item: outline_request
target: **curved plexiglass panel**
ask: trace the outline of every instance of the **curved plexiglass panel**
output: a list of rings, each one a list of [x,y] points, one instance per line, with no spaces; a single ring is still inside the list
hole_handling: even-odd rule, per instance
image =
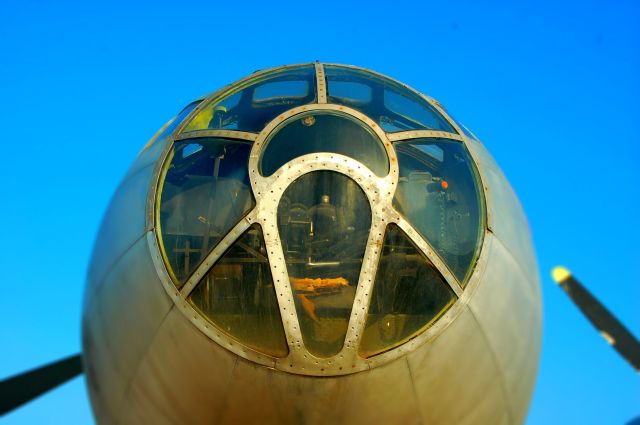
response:
[[[316,98],[315,70],[314,66],[299,66],[263,73],[231,87],[225,92],[217,96],[195,116],[193,120],[184,128],[183,132],[211,129],[222,129],[255,132],[261,131],[267,123],[285,111],[297,106],[315,102]]]
[[[358,120],[350,116],[329,111],[314,111],[296,115],[283,122],[266,142],[266,146],[260,161],[260,173],[268,177],[290,160],[309,153],[322,152],[338,153],[356,159],[373,171],[378,176],[387,175],[389,168],[388,158],[382,142],[370,128]]]
[[[436,130],[456,133],[454,129],[444,117],[427,101],[411,90],[392,80],[376,74],[361,70],[339,66],[325,65],[324,69],[327,82],[328,102],[345,105],[360,111],[379,123],[380,127],[387,132],[394,132],[412,130]]]
[[[453,116],[452,116],[450,112],[444,105],[439,102],[436,101],[439,107],[445,111],[449,117],[449,118],[453,120],[464,134],[468,137],[475,141],[479,142],[479,140],[473,132]]]
[[[417,139],[412,141],[394,143],[400,167],[400,177],[393,203],[394,206],[433,247],[443,259],[463,286],[470,275],[482,242],[483,231],[482,220],[483,215],[480,191],[473,161],[461,142],[443,139]]]
[[[255,224],[242,235],[216,263],[192,292],[188,299],[191,304],[221,330],[245,345],[258,351],[276,357],[287,357],[288,349],[266,252],[262,231],[259,225]]]
[[[404,343],[426,329],[438,319],[456,300],[455,294],[435,267],[411,242],[404,232],[396,225],[392,224],[387,227],[381,256],[375,280],[367,319],[359,348],[359,354],[363,357],[369,357],[391,349]]]
[[[320,171],[303,175],[291,184],[284,193],[278,208],[278,226],[304,343],[309,352],[320,357],[329,357],[338,353],[343,347],[371,222],[371,211],[365,194],[355,182],[344,175],[327,171]]]
[[[457,124],[466,136],[473,140],[477,142],[479,142],[479,140],[474,133],[470,130],[463,124],[460,122],[456,120],[455,120]]]
[[[161,139],[167,135],[172,133],[184,120],[201,102],[201,99],[193,102],[188,105],[175,117],[164,126],[153,138],[151,143]]]
[[[252,196],[248,177],[247,166],[251,143],[212,138],[200,138],[180,141],[175,143],[170,154],[169,164],[161,184],[158,221],[160,229],[161,245],[168,268],[177,285],[181,286],[204,258],[238,221],[252,209],[255,203]]]

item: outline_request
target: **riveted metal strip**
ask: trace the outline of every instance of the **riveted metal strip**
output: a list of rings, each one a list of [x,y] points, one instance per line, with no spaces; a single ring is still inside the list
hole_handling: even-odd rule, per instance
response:
[[[174,284],[167,270],[159,244],[154,231],[147,231],[146,237],[153,263],[157,273],[162,283],[162,284],[170,298],[177,304],[180,302],[181,298],[180,291]]]
[[[269,180],[269,189],[260,195],[256,209],[258,221],[262,226],[275,288],[289,348],[289,357],[276,360],[276,368],[290,372],[321,376],[344,374],[366,369],[367,365],[365,361],[358,357],[354,334],[359,335],[358,327],[362,327],[364,323],[360,310],[352,309],[344,346],[336,356],[329,358],[319,358],[310,353],[305,347],[300,328],[292,289],[290,283],[277,221],[277,211],[280,200],[286,188],[298,178],[305,174],[317,171],[331,171],[343,174],[355,181],[365,193],[372,211],[372,224],[380,214],[382,208],[381,194],[387,187],[387,182],[391,177],[378,178],[366,167],[354,159],[339,154],[327,153],[312,153],[297,158],[289,162],[268,178],[258,176],[255,180]],[[371,276],[367,273],[375,274],[375,260],[370,253],[375,247],[375,238],[371,236],[371,231],[379,232],[379,226],[371,226],[365,256],[371,259],[366,271],[362,268],[356,292],[359,303],[368,305],[368,298],[361,294],[370,295]]]
[[[384,241],[385,229],[388,222],[385,218],[388,208],[379,202],[372,209],[372,225],[362,264],[358,287],[357,288],[349,325],[345,339],[345,348],[356,353],[357,353],[364,331],[379,262],[383,247]]]
[[[316,78],[317,90],[318,104],[327,104],[327,85],[323,65],[317,61],[315,64]]]
[[[397,215],[394,221],[407,235],[410,239],[432,263],[445,279],[447,283],[455,293],[458,298],[462,295],[463,289],[458,281],[449,269],[446,264],[439,256],[433,248],[413,227],[408,221],[403,218],[400,214],[396,213]]]
[[[387,136],[390,141],[393,142],[404,140],[416,139],[421,138],[443,138],[456,140],[463,141],[463,137],[458,134],[448,132],[431,130],[413,130],[411,131],[405,131],[392,133],[388,133]]]
[[[215,137],[235,139],[245,140],[253,142],[255,141],[258,135],[257,133],[246,132],[233,130],[198,130],[181,133],[175,140],[182,140],[195,138],[210,137]]]
[[[207,273],[216,262],[226,251],[251,225],[255,220],[255,215],[253,211],[237,223],[231,230],[215,247],[204,259],[185,283],[181,289],[181,293],[184,298],[188,298],[191,293],[197,284]]]

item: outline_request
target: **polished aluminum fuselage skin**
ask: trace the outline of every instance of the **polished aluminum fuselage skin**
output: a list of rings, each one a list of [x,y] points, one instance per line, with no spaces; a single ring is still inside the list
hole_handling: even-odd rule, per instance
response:
[[[541,304],[538,271],[527,222],[517,197],[492,157],[481,143],[465,137],[465,143],[477,165],[483,186],[487,213],[487,227],[477,265],[461,297],[427,338],[416,338],[382,360],[373,359],[357,372],[331,376],[314,376],[284,371],[242,354],[242,349],[218,343],[199,328],[167,289],[154,228],[155,192],[170,138],[159,139],[141,152],[115,193],[101,226],[89,271],[83,317],[83,344],[88,386],[95,417],[99,423],[179,423],[368,424],[387,423],[410,424],[496,424],[524,423],[536,375],[541,341]]]

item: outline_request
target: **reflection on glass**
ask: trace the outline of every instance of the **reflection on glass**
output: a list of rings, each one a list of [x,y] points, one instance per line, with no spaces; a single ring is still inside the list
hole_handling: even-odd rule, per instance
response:
[[[359,103],[365,105],[371,102],[372,96],[372,87],[369,85],[355,81],[340,81],[342,80],[331,78],[330,83],[331,91],[330,96],[332,103],[347,104],[355,104]]]
[[[282,113],[294,107],[315,102],[316,98],[315,71],[315,66],[302,66],[264,73],[241,84],[233,87],[203,108],[185,128],[185,132],[197,130],[216,129],[222,129],[255,132],[261,131],[267,123]]]
[[[473,140],[477,142],[479,142],[479,140],[471,130],[470,130],[463,124],[458,121],[456,121],[456,122],[465,135]]]
[[[369,204],[364,193],[354,181],[340,174],[326,171],[305,174],[292,183],[284,193],[278,208],[278,226],[302,334],[305,346],[313,354],[320,357],[327,357],[337,354],[343,347],[371,222],[371,214]]]
[[[255,224],[244,233],[217,262],[193,291],[188,299],[193,306],[221,330],[245,345],[258,351],[276,357],[285,357],[289,354],[267,256],[262,231],[259,225]]]
[[[479,140],[471,130],[467,128],[467,127],[454,117],[452,116],[450,112],[444,105],[439,102],[437,102],[438,106],[444,110],[451,119],[455,122],[465,135],[475,141],[479,142]]]
[[[454,129],[444,117],[424,99],[413,91],[390,79],[366,71],[337,66],[325,65],[324,68],[327,82],[328,102],[345,105],[360,111],[380,124],[381,128],[388,132],[394,132],[412,130],[437,130],[455,133]]]
[[[179,126],[182,122],[189,114],[202,101],[198,100],[193,102],[188,105],[175,117],[161,128],[148,143],[145,149],[152,145],[155,141],[160,140],[173,132],[175,128]]]
[[[418,139],[394,144],[398,157],[400,169],[400,177],[393,203],[394,207],[407,218],[412,225],[435,249],[461,283],[465,285],[471,272],[482,241],[482,210],[480,194],[473,162],[462,143],[444,139]]]
[[[387,155],[382,143],[375,133],[361,122],[347,115],[324,111],[316,111],[296,115],[287,120],[276,130],[268,141],[260,162],[260,170],[263,175],[269,176],[289,161],[302,155],[318,152],[328,152],[337,153],[354,158],[370,169],[378,176],[383,176],[388,173],[389,165]]]
[[[309,86],[308,81],[300,80],[294,81],[278,81],[270,82],[257,86],[254,92],[253,99],[255,101],[262,101],[291,98],[303,98],[309,95]]]
[[[254,204],[247,172],[247,165],[251,144],[243,142],[211,138],[201,138],[180,141],[175,143],[171,154],[171,160],[161,187],[159,218],[162,246],[169,269],[176,281],[177,286],[181,286],[202,260],[239,220],[251,210]]]
[[[387,227],[384,243],[371,297],[370,307],[358,353],[363,357],[369,357],[391,349],[404,343],[426,329],[438,319],[456,300],[455,294],[432,263],[414,246],[404,232],[392,223]]]

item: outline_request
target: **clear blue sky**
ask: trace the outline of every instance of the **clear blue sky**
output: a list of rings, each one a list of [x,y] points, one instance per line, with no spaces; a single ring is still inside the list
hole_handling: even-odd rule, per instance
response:
[[[193,99],[264,67],[317,60],[355,64],[390,75],[440,100],[482,139],[504,170],[523,203],[532,227],[541,272],[544,307],[544,333],[542,359],[528,423],[620,424],[640,414],[640,377],[603,341],[549,277],[549,271],[557,262],[566,265],[639,336],[640,332],[640,185],[638,129],[640,114],[640,2],[614,1],[447,2],[439,1],[336,2],[330,1],[243,4],[239,2],[112,2],[96,4],[33,0],[3,3],[0,13],[0,145],[4,159],[0,171],[0,223],[0,270],[4,272],[0,302],[1,378],[79,351],[81,304],[85,275],[97,228],[113,191],[138,151],[159,127]],[[7,424],[92,423],[83,377],[1,420]]]

